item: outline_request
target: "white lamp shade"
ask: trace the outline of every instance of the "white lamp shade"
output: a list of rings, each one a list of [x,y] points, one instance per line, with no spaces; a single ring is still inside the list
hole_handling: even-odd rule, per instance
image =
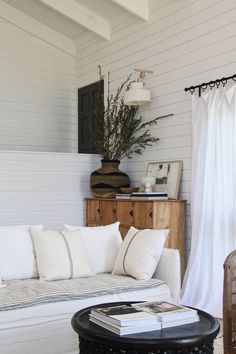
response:
[[[142,105],[146,103],[151,102],[151,98],[150,91],[143,88],[143,83],[141,82],[133,82],[131,85],[129,90],[125,92],[124,99],[125,106],[126,105],[130,105],[128,106],[135,105]]]

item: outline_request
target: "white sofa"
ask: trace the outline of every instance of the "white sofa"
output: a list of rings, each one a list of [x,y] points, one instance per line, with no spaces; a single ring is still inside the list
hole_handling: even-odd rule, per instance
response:
[[[127,290],[123,289],[115,293],[111,289],[98,295],[75,300],[67,300],[55,302],[43,303],[16,309],[0,310],[0,353],[3,354],[72,354],[78,353],[78,339],[76,333],[72,330],[70,322],[74,313],[85,307],[101,303],[120,301],[146,301],[170,300],[178,302],[181,282],[180,267],[180,258],[178,250],[170,249],[164,249],[161,256],[158,266],[153,277],[163,280],[165,283],[155,287]],[[0,289],[0,302],[4,290]],[[99,275],[95,275],[96,281],[99,279]],[[146,284],[142,281],[135,281],[138,283]],[[88,283],[91,282],[91,278],[87,278]],[[24,280],[20,280],[24,284],[28,284]],[[116,276],[123,280],[123,276]]]

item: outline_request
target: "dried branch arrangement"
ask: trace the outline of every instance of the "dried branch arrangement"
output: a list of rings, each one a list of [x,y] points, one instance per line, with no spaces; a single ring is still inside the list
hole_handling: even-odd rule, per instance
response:
[[[141,154],[147,146],[151,146],[160,139],[151,135],[149,128],[157,124],[157,120],[174,115],[171,114],[160,116],[148,121],[142,121],[142,116],[137,116],[138,106],[128,106],[124,104],[124,99],[123,94],[129,87],[133,81],[130,74],[123,83],[118,88],[114,94],[108,91],[106,107],[100,104],[96,104],[96,97],[94,101],[94,117],[97,117],[94,121],[94,138],[98,153],[101,155],[103,160],[120,160],[125,157],[131,158],[133,154]],[[108,79],[108,89],[110,84]]]

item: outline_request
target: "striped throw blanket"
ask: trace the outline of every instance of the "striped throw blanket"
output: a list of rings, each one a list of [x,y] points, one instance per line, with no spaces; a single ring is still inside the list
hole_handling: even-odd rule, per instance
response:
[[[0,289],[0,311],[21,308],[47,303],[63,301],[77,300],[104,295],[121,293],[156,287],[164,283],[163,281],[156,279],[152,279],[145,281],[136,280],[128,276],[123,276],[107,274],[99,274],[95,276],[86,278],[80,278],[47,282],[37,279],[29,279],[25,280],[9,281],[5,288]]]

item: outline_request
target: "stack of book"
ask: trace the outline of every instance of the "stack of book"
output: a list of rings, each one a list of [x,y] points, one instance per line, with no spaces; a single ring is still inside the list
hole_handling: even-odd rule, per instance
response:
[[[167,192],[134,192],[132,193],[128,194],[117,193],[116,195],[116,199],[124,199],[139,200],[137,199],[146,200],[163,200],[168,199],[168,195]]]
[[[161,324],[157,320],[156,316],[144,311],[136,309],[133,307],[126,305],[122,305],[120,306],[116,306],[95,308],[91,310],[90,321],[98,325],[119,335],[125,335],[135,333],[145,332],[154,330],[161,329]]]
[[[136,199],[149,200],[163,200],[168,199],[168,195],[167,192],[135,192],[131,194],[131,199],[136,200]]]
[[[92,309],[90,315],[90,321],[110,331],[119,335],[123,335],[158,330],[166,328],[197,322],[199,321],[197,310],[178,305],[164,301],[159,302],[149,302],[137,303],[129,305],[125,305],[105,307],[100,307]]]
[[[197,310],[183,306],[164,301],[160,302],[148,302],[133,304],[131,306],[139,310],[144,311],[157,317],[159,322],[161,323],[161,327],[162,329],[191,323],[198,322],[199,318]]]
[[[131,199],[131,193],[117,193],[116,195],[116,199],[121,199],[122,200],[127,199]]]

